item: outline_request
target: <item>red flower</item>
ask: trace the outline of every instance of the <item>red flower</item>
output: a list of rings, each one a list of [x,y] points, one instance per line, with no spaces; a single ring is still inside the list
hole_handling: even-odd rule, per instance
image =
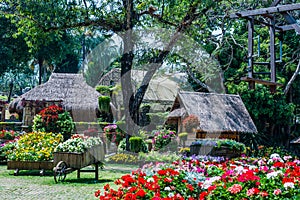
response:
[[[143,198],[146,194],[146,192],[142,189],[140,189],[136,194],[136,196]]]
[[[97,190],[94,195],[96,196],[94,197],[99,197],[101,193],[101,191],[99,190]]]
[[[213,186],[209,186],[207,190],[208,190],[209,193],[214,190],[216,189],[216,185],[211,185]]]
[[[209,193],[205,191],[201,193],[199,197],[199,200],[204,200],[205,198],[208,194]]]
[[[285,164],[281,162],[277,162],[273,164],[273,167],[276,167],[281,168],[285,166]]]
[[[187,184],[186,186],[190,191],[194,191],[194,189],[192,185],[191,184]]]

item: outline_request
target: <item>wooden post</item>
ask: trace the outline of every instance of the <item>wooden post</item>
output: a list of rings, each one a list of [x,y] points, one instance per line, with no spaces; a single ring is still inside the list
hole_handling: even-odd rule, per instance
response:
[[[275,65],[276,61],[275,46],[275,21],[274,17],[269,19],[272,26],[271,25],[269,29],[270,33],[270,59],[271,77],[271,82],[276,82],[276,70]],[[270,87],[270,91],[273,93],[276,92],[276,85],[271,85]]]
[[[4,122],[5,120],[6,108],[5,103],[2,108],[2,109],[1,113],[2,111],[1,116],[1,121]]]
[[[248,72],[248,76],[249,78],[253,78],[253,46],[254,38],[253,40],[254,32],[254,18],[252,17],[251,16],[248,20],[248,69],[247,67]],[[249,81],[249,89],[254,89],[255,87],[255,82],[253,81]]]

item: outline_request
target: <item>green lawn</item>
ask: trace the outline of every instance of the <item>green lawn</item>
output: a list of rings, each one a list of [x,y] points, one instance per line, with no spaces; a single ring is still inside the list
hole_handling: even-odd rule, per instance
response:
[[[102,189],[104,185],[108,183],[114,185],[113,182],[118,178],[136,168],[138,166],[122,165],[117,165],[107,164],[103,170],[99,170],[99,181],[94,180],[94,173],[81,173],[81,178],[77,180],[77,172],[75,171],[67,175],[66,179],[64,182],[56,184],[53,177],[52,171],[47,171],[44,176],[40,176],[38,171],[20,171],[18,176],[14,176],[14,170],[7,170],[6,165],[0,165],[0,199],[6,199],[4,200],[15,199],[20,199],[24,200],[31,199],[39,200],[48,199],[65,199],[63,200],[70,199],[78,200],[85,199],[98,199],[94,197],[94,190]]]

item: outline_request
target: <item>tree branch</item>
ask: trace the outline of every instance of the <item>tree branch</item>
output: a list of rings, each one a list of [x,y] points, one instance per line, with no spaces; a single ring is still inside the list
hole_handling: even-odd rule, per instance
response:
[[[296,69],[293,75],[286,86],[284,91],[284,95],[286,96],[292,84],[296,78],[297,74],[298,75],[300,71],[300,58]]]

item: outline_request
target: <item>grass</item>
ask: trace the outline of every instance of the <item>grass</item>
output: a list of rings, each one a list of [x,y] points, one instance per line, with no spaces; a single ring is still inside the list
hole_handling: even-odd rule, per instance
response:
[[[19,172],[18,176],[14,176],[14,170],[7,170],[6,165],[0,165],[0,199],[7,199],[5,200],[16,199],[28,200],[35,199],[41,200],[62,199],[66,200],[79,199],[81,200],[98,199],[94,197],[94,192],[99,189],[101,190],[105,184],[110,184],[114,186],[113,182],[118,178],[136,168],[136,166],[128,165],[107,164],[103,170],[99,170],[99,180],[94,180],[94,173],[90,172],[81,173],[81,178],[77,180],[77,170],[67,175],[65,181],[60,183],[55,183],[52,171],[46,171],[44,176],[40,176],[38,170],[30,170],[32,171],[24,170]]]

